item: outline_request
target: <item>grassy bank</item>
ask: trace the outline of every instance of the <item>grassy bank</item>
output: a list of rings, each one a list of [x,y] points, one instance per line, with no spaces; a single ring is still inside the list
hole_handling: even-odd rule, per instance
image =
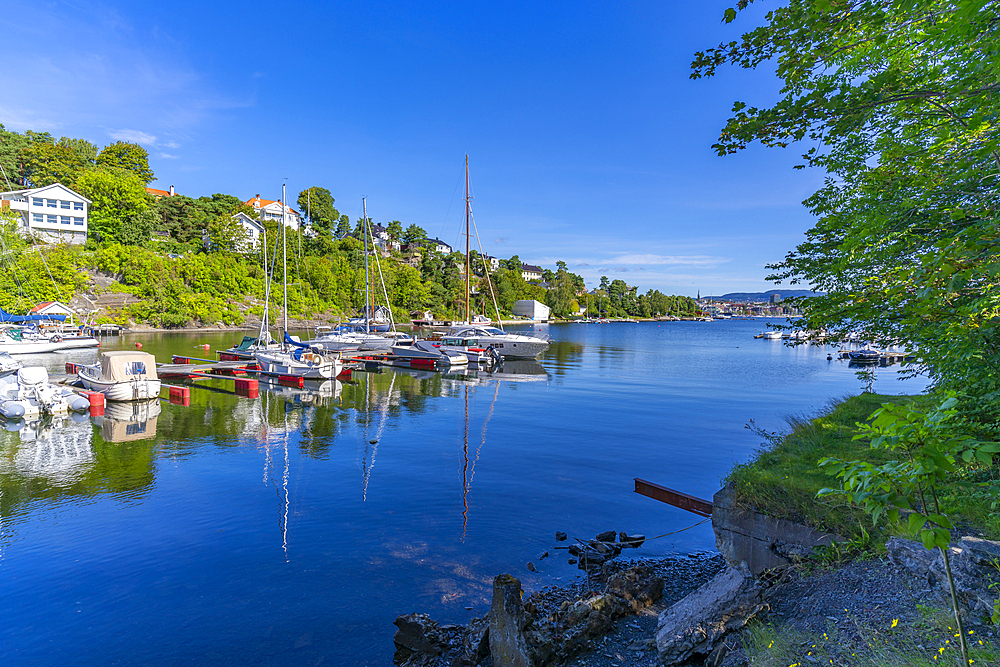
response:
[[[839,401],[812,419],[789,419],[789,432],[781,434],[768,434],[758,431],[765,440],[763,447],[750,462],[735,467],[726,480],[735,483],[737,502],[776,517],[788,519],[838,534],[858,544],[883,545],[888,536],[904,534],[902,526],[883,524],[873,526],[871,520],[862,510],[843,501],[816,498],[822,488],[839,486],[838,482],[816,463],[826,456],[846,460],[861,460],[877,465],[898,458],[898,453],[871,448],[869,439],[853,439],[859,432],[858,423],[864,421],[883,404],[913,402],[927,407],[935,400],[927,396],[891,396],[875,394],[862,394]],[[993,508],[993,499],[985,491],[979,492],[976,484],[999,476],[997,467],[974,463],[960,464],[943,484],[942,508],[966,534],[980,534],[991,539],[1000,539],[1000,517]]]

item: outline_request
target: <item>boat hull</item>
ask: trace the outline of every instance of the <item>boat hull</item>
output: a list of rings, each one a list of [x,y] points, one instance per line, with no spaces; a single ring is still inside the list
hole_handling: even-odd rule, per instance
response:
[[[300,377],[305,379],[326,380],[335,378],[340,373],[342,366],[341,360],[330,360],[322,357],[317,361],[298,361],[292,358],[291,354],[281,352],[273,353],[266,353],[262,352],[254,355],[262,371],[273,374]]]
[[[78,372],[78,376],[86,389],[104,394],[107,400],[123,402],[146,400],[159,397],[162,381],[146,379],[117,382],[109,382],[96,377],[87,371],[92,367],[84,367]],[[97,372],[101,372],[98,367]]]

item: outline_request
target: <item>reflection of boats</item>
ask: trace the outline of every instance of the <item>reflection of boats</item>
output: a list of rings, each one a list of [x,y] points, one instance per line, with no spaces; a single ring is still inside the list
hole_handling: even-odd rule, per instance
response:
[[[158,397],[160,391],[161,383],[157,376],[155,359],[152,354],[130,351],[109,351],[100,353],[98,364],[78,367],[78,375],[86,389],[102,393],[111,401],[132,401],[145,400]]]
[[[33,419],[42,414],[61,414],[73,411],[83,411],[89,408],[89,400],[64,387],[48,383],[48,371],[42,367],[26,367],[0,378],[0,416],[9,419]]]
[[[151,438],[156,435],[158,417],[161,411],[160,399],[132,402],[128,404],[118,403],[109,404],[106,408],[103,416],[93,417],[94,423],[101,428],[101,436],[105,441],[118,443]]]
[[[270,393],[282,396],[285,400],[304,405],[324,404],[330,399],[339,397],[342,390],[342,382],[332,379],[321,381],[305,380],[302,388],[290,387],[269,381],[264,378],[261,382],[260,386]]]
[[[93,429],[89,419],[85,414],[72,413],[64,417],[55,417],[29,421],[17,420],[4,423],[4,429],[10,431],[19,431],[16,452],[10,461],[19,474],[32,478],[43,478],[49,483],[62,486],[73,484],[91,467],[95,459],[91,444]],[[0,470],[4,467],[1,463]]]

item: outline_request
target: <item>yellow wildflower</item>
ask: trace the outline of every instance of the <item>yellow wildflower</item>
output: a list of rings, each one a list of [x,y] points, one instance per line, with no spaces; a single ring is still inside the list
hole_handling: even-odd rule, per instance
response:
[[[891,628],[895,628],[898,624],[898,619],[893,619],[891,626]]]

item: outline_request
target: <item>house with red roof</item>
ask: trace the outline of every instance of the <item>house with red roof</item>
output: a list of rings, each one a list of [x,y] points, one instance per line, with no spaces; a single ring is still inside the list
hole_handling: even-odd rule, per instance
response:
[[[292,208],[284,204],[279,200],[272,200],[262,199],[259,193],[253,198],[249,199],[245,203],[253,208],[257,211],[262,221],[269,220],[280,221],[284,219],[286,225],[294,230],[300,230],[302,220],[300,214]]]

